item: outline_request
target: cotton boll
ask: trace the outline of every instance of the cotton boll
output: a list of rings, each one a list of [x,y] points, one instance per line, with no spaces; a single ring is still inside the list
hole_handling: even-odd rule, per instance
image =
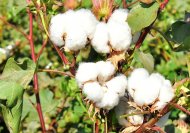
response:
[[[120,96],[118,97],[123,97],[124,96],[127,85],[127,77],[126,79],[125,75],[120,75],[118,76],[117,76],[113,78],[109,81],[106,83],[106,85],[110,91],[112,91],[118,94]]]
[[[129,93],[131,97],[134,97],[134,94],[135,90],[141,87],[141,84],[143,84],[143,81],[150,76],[149,75],[149,74],[147,70],[143,68],[138,68],[134,70],[133,71],[128,79],[128,86],[127,88]]]
[[[132,115],[134,116],[130,116],[129,115],[128,120],[131,124],[135,126],[143,124],[144,118],[144,116],[142,115]],[[126,110],[127,114],[130,114],[135,112],[135,109],[131,108],[128,108],[127,112]]]
[[[116,9],[113,13],[109,19],[109,21],[113,21],[122,22],[126,22],[128,14],[128,10],[126,9]]]
[[[103,99],[99,102],[96,103],[96,106],[100,108],[103,108],[109,110],[111,109],[118,104],[119,100],[119,96],[115,93],[111,91],[108,90],[104,95]]]
[[[155,101],[159,94],[159,87],[156,86],[157,84],[154,85],[153,82],[156,83],[153,79],[148,78],[148,80],[147,78],[141,86],[141,88],[136,90],[134,94],[134,100],[137,105],[141,106],[145,105],[149,105],[153,104],[154,100]],[[151,80],[152,82],[152,83],[150,82]]]
[[[127,23],[121,23],[113,21],[109,21],[108,23],[109,31],[110,44],[115,51],[122,51],[127,50],[130,46],[132,39],[131,30]]]
[[[104,95],[104,91],[103,90],[99,84],[98,82],[91,82],[84,84],[83,91],[84,95],[85,93],[88,99],[94,101],[92,102],[97,102],[101,100],[102,99]]]
[[[168,104],[165,102],[159,101],[155,103],[152,107],[154,110],[161,110]]]
[[[65,22],[66,18],[65,20],[65,15],[63,14],[58,14],[54,16],[51,18],[50,27],[49,25],[50,38],[53,43],[58,46],[62,46],[64,45],[64,41],[63,37],[65,32],[66,25]]]
[[[109,40],[108,33],[108,28],[106,23],[102,22],[100,22],[96,27],[96,28],[92,41],[92,45],[95,50],[99,53],[110,53],[110,47],[108,45]]]
[[[109,79],[115,72],[115,68],[113,64],[109,61],[103,62],[105,61],[100,61],[96,63],[97,69],[99,69],[99,71],[98,78],[99,82],[103,82]]]
[[[79,67],[76,74],[76,79],[78,83],[79,87],[82,87],[83,84],[88,81],[95,80],[97,79],[98,73],[99,72],[97,68],[95,63],[80,63]]]
[[[161,74],[157,73],[153,73],[150,75],[150,79],[154,79],[152,80],[157,81],[157,83],[161,84],[160,85],[164,83],[165,79]]]
[[[84,30],[89,38],[92,39],[92,37],[94,33],[96,26],[98,22],[96,18],[90,10],[86,9],[81,9],[77,11],[76,10],[77,22]]]
[[[167,86],[163,85],[160,90],[159,99],[159,100],[163,102],[167,102],[171,101],[174,96],[174,91],[172,87],[173,86]]]
[[[83,29],[80,27],[76,25],[72,25],[72,27],[67,28],[67,32],[65,40],[65,44],[66,48],[70,49],[68,50],[76,51],[81,49],[84,48],[87,42],[87,36]]]

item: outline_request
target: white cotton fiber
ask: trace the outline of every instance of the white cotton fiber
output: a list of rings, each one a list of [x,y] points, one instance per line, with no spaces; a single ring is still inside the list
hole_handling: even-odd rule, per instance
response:
[[[102,99],[104,95],[104,91],[103,90],[99,84],[98,82],[91,82],[84,84],[83,90],[82,88],[84,94],[86,94],[86,96],[88,99],[94,101],[92,102],[97,102],[101,100]]]
[[[98,76],[98,81],[101,82],[107,81],[115,72],[115,68],[113,64],[109,61],[100,61],[96,63],[96,66],[99,71]]]
[[[95,50],[99,53],[110,53],[110,47],[108,45],[109,40],[108,31],[108,27],[106,23],[102,22],[100,22],[96,27],[94,35],[92,41],[92,45]]]
[[[126,23],[121,23],[114,21],[109,21],[108,23],[109,31],[110,45],[111,45],[113,50],[118,51],[123,51],[128,49],[129,48],[132,41],[131,29],[130,28],[128,24]]]
[[[68,50],[76,51],[81,49],[84,48],[87,42],[87,36],[83,29],[80,27],[75,25],[71,26],[73,27],[67,28],[66,32],[67,32],[65,40],[65,44],[66,48],[70,49]]]
[[[109,19],[109,21],[113,21],[122,22],[120,23],[126,22],[128,14],[128,10],[126,9],[116,9],[113,13]]]
[[[123,97],[125,93],[125,91],[127,87],[127,80],[126,76],[121,74],[122,75],[119,75],[113,78],[109,81],[106,83],[107,88],[108,86],[109,91],[112,91],[118,94],[120,96],[118,97]]]
[[[134,70],[133,71],[128,79],[128,86],[127,88],[129,93],[131,97],[134,97],[134,94],[135,90],[141,87],[141,84],[143,84],[143,81],[150,76],[149,75],[149,74],[147,70],[143,68],[138,68]]]
[[[89,38],[92,39],[92,37],[94,33],[96,26],[98,22],[96,18],[90,10],[86,9],[81,9],[77,11],[76,10],[77,21],[78,25],[82,28],[83,28]]]
[[[81,63],[80,62],[79,67],[76,74],[76,79],[78,83],[79,87],[81,87],[85,82],[89,81],[93,81],[97,79],[98,74],[98,70],[95,63]]]
[[[66,21],[65,16],[64,14],[58,14],[54,16],[51,18],[51,20],[49,28],[50,38],[53,43],[58,46],[63,46],[64,44],[64,35],[66,27],[65,22]]]
[[[103,108],[109,110],[116,106],[117,105],[119,101],[119,97],[118,94],[117,94],[113,92],[108,90],[104,95],[103,99],[99,102],[96,103],[96,106],[100,108]]]

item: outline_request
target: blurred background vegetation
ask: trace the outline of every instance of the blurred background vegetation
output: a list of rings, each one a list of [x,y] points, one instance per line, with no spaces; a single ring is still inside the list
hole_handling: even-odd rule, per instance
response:
[[[76,133],[74,132],[88,133],[92,132],[93,123],[89,117],[87,109],[81,99],[81,95],[77,86],[75,79],[53,73],[39,72],[39,82],[40,94],[46,126],[49,132],[57,132]],[[8,54],[0,53],[0,72],[2,72],[8,56],[14,57],[18,61],[25,57],[30,57],[30,49],[28,41],[20,31],[28,34],[29,28],[28,29],[29,22],[26,9],[27,3],[23,0],[0,0],[0,48],[8,48],[8,46],[13,45],[13,47]],[[174,51],[160,33],[155,30],[151,30],[151,34],[148,35],[140,49],[145,53],[150,53],[154,58],[154,71],[160,72],[174,83],[186,77],[189,77],[190,71],[190,53],[187,51]],[[62,71],[67,71],[68,67],[63,65],[61,60],[49,41],[47,39],[41,22],[39,16],[36,16],[34,23],[34,35],[35,49],[36,53],[39,51],[43,43],[47,41],[47,45],[44,50],[38,61],[38,69],[54,69]],[[155,28],[164,33],[168,31],[169,27],[178,20],[184,20],[186,11],[190,11],[190,0],[170,0],[169,3],[159,16],[154,26]],[[32,104],[35,100],[31,83],[26,90],[27,93],[24,94],[24,104],[22,118],[22,133],[33,133],[40,132],[40,125],[38,116],[36,111]],[[169,133],[187,133],[189,128],[190,117],[177,110],[172,110],[168,121],[165,126],[165,131]],[[46,8],[47,19],[49,20],[53,15],[64,11],[63,1],[49,0],[42,0]],[[90,48],[87,48],[81,52],[77,57],[77,63],[81,61],[97,60],[105,57],[99,56]],[[131,64],[127,64],[127,67],[131,66],[136,67],[142,67],[142,64],[138,54],[135,54]],[[0,132],[4,133],[8,132],[0,113]],[[81,5],[77,8],[88,8],[92,6],[90,0],[83,0]],[[113,131],[116,131],[119,126],[113,117],[112,126]],[[32,4],[30,8],[35,15],[36,11]],[[66,55],[71,61],[73,57],[69,54]],[[118,5],[122,4],[120,0],[115,0]],[[126,1],[129,3],[132,1],[128,0]],[[112,114],[113,110],[109,113]],[[187,104],[186,107],[190,107]]]

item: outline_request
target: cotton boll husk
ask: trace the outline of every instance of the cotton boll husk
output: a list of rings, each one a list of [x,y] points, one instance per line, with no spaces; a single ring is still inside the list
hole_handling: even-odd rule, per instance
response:
[[[109,40],[108,31],[108,27],[106,23],[102,22],[100,22],[96,27],[96,28],[92,41],[92,45],[95,50],[99,53],[110,53],[110,47],[108,45]]]
[[[103,82],[109,79],[115,72],[115,68],[113,64],[109,61],[103,62],[105,61],[100,61],[96,63],[97,70],[98,68],[99,70],[98,78],[99,82]]]
[[[109,32],[110,44],[115,51],[123,51],[128,49],[129,48],[132,41],[131,29],[130,28],[128,24],[124,22],[125,23],[121,23],[114,21],[110,21],[108,22]]]
[[[96,26],[98,22],[96,18],[90,10],[86,9],[81,9],[77,11],[76,10],[77,22],[84,30],[89,38],[92,39],[92,37],[94,33]]]
[[[99,84],[98,82],[88,82],[90,83],[85,83],[82,90],[85,95],[86,93],[86,95],[88,99],[94,101],[92,102],[97,102],[101,100],[102,99],[104,95],[104,91],[103,90]]]
[[[65,20],[65,15],[63,14],[58,14],[54,16],[51,18],[50,27],[49,25],[50,38],[53,43],[57,46],[63,46],[65,44],[63,38],[63,36],[65,32],[66,26],[65,22],[66,18]]]
[[[122,97],[120,100],[118,105],[116,106],[115,111],[116,116],[118,120],[119,124],[125,127],[129,124],[128,120],[125,118],[120,118],[120,116],[124,115],[126,112],[127,108],[129,108],[129,106],[127,102],[128,102],[127,98],[126,97]]]
[[[123,22],[121,23],[126,22],[128,14],[128,10],[126,9],[116,9],[113,13],[109,19],[109,21],[112,21]]]
[[[141,86],[141,88],[137,89],[134,94],[134,100],[137,105],[141,106],[145,105],[149,105],[153,104],[153,102],[157,99],[159,94],[160,88],[162,84],[158,81],[158,83],[156,79],[150,77],[146,79]]]
[[[135,90],[141,87],[141,84],[143,84],[143,81],[150,76],[149,75],[149,74],[147,70],[143,68],[138,68],[134,70],[133,71],[128,79],[128,85],[127,89],[131,97],[134,97],[134,94]]]
[[[119,101],[119,97],[118,94],[117,94],[113,92],[108,90],[104,95],[104,96],[101,101],[96,103],[96,106],[100,108],[103,108],[109,110],[116,106],[117,105]]]
[[[119,75],[111,79],[111,80],[106,83],[106,85],[110,91],[112,91],[118,94],[120,96],[118,97],[123,97],[124,96],[127,85],[127,77],[126,79],[125,75],[121,74],[122,75]]]
[[[132,125],[138,126],[136,125],[141,125],[142,124],[144,120],[144,116],[142,115],[132,115],[134,116],[130,116],[129,115],[128,120]],[[128,108],[126,112],[128,114],[134,113],[136,110],[133,108]]]
[[[66,32],[67,32],[65,40],[65,44],[66,48],[70,49],[68,50],[76,51],[81,49],[84,48],[87,42],[87,36],[83,29],[80,27],[76,25],[72,25],[72,27],[68,28],[67,28]]]
[[[95,80],[97,79],[98,73],[99,72],[97,68],[95,63],[81,63],[80,62],[79,67],[76,74],[76,79],[78,83],[79,87],[82,87],[83,84],[88,81]]]

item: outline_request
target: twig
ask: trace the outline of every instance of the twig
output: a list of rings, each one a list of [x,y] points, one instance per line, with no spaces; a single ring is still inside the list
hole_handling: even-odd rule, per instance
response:
[[[173,102],[170,102],[169,104],[174,107],[180,110],[189,115],[190,115],[190,111],[189,111],[183,107]]]
[[[46,132],[45,124],[42,111],[40,99],[39,92],[38,80],[38,76],[36,72],[34,74],[34,80],[33,78],[34,86],[34,91],[36,99],[36,104],[37,102],[36,108],[39,117],[42,130],[43,133],[47,133]],[[33,16],[30,10],[28,9],[27,8],[29,19],[29,35],[28,37],[30,45],[31,53],[32,60],[36,63],[37,59],[36,61],[34,46],[33,37]],[[28,3],[31,1],[27,0]]]
[[[181,81],[176,82],[173,86],[174,89],[176,89],[180,86],[187,82],[190,82],[190,78],[184,78],[186,79],[182,79]]]
[[[155,126],[151,128],[152,130],[159,131],[161,133],[165,133],[160,127],[156,126]]]
[[[43,42],[42,46],[36,57],[36,60],[38,60],[44,49],[48,41],[48,37],[47,36]]]
[[[56,70],[44,69],[38,69],[39,72],[44,72],[55,73],[60,74],[66,76],[68,76],[74,78],[74,76],[70,73],[60,71]]]
[[[98,118],[95,123],[95,133],[99,133],[99,123]]]

